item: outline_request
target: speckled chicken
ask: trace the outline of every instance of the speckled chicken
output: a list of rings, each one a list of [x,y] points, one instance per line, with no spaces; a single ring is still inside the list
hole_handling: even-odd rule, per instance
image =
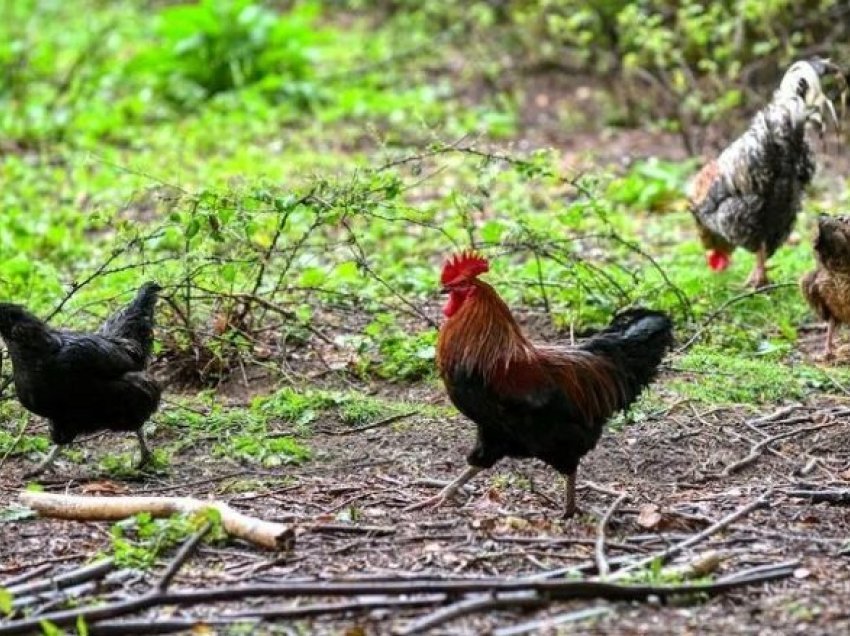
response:
[[[827,322],[827,330],[823,355],[829,359],[833,354],[833,344],[835,329],[840,324],[850,324],[850,216],[831,217],[826,215],[819,217],[817,233],[814,243],[817,266],[815,270],[805,275],[800,282],[801,291],[807,302],[818,316]]]
[[[756,254],[756,264],[747,282],[757,288],[768,284],[766,261],[786,240],[792,231],[805,187],[811,182],[815,172],[814,153],[805,134],[809,123],[822,134],[825,128],[824,113],[828,111],[837,125],[834,105],[823,91],[821,81],[827,74],[835,77],[844,98],[847,84],[839,68],[823,58],[795,62],[786,72],[770,103],[754,117],[748,130],[698,173],[691,186],[691,210],[702,242],[707,251],[707,263],[716,272],[728,267],[733,251],[739,246]]]
[[[146,463],[150,456],[142,431],[143,424],[157,410],[161,389],[146,370],[153,342],[154,310],[160,286],[151,282],[142,286],[130,304],[106,320],[96,333],[79,333],[54,329],[19,305],[0,302],[0,333],[11,358],[17,397],[26,409],[48,419],[52,440],[56,445],[42,464],[27,476],[33,476],[41,473],[51,465],[62,445],[70,444],[79,434],[104,430],[136,432],[141,448],[141,464]]]

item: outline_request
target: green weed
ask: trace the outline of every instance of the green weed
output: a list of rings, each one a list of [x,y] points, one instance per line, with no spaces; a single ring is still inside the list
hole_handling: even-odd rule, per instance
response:
[[[226,457],[258,464],[268,468],[292,464],[299,464],[309,459],[311,454],[308,449],[292,437],[258,437],[254,435],[237,435],[228,439],[226,443],[221,443],[214,445],[212,451],[215,456]]]
[[[147,465],[140,470],[137,466],[139,454],[134,452],[104,455],[98,461],[98,469],[111,476],[118,479],[138,476],[142,472],[151,472],[161,474],[167,474],[171,467],[170,453],[160,448],[153,448],[150,459]]]
[[[296,99],[305,99],[316,90],[305,83],[312,74],[313,45],[319,42],[321,35],[313,24],[318,7],[309,3],[301,3],[288,15],[279,15],[261,4],[243,0],[206,0],[194,5],[186,4],[162,8],[158,16],[156,44],[135,59],[130,68],[153,78],[168,97],[184,104],[198,103],[218,94],[262,82],[275,94]]]
[[[0,588],[0,613],[7,616],[11,614],[13,610],[13,598],[12,594],[8,592],[5,588]]]
[[[19,441],[16,435],[5,430],[0,429],[0,456],[11,455],[29,455],[35,453],[44,453],[50,448],[51,442],[47,437],[39,436],[23,435]]]
[[[112,555],[119,566],[146,570],[151,567],[163,553],[185,541],[190,535],[198,531],[206,524],[210,524],[210,529],[205,536],[205,542],[223,541],[225,534],[221,527],[220,516],[217,511],[209,509],[197,514],[187,515],[176,515],[163,519],[155,519],[148,513],[140,513],[129,519],[114,524],[111,528]]]
[[[377,419],[414,410],[427,411],[425,407],[382,399],[355,392],[329,391],[311,389],[299,390],[290,387],[286,387],[270,395],[257,398],[252,403],[252,410],[266,418],[296,425],[305,431],[309,430],[309,426],[324,415],[335,415],[344,424],[353,426],[366,424]]]

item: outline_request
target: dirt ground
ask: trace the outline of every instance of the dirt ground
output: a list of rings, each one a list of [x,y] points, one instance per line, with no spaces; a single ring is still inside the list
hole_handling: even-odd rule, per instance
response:
[[[461,500],[437,510],[404,512],[405,506],[435,493],[433,480],[447,480],[463,469],[474,428],[460,416],[448,419],[412,418],[358,434],[341,435],[331,422],[310,440],[316,459],[298,467],[256,472],[232,461],[211,459],[204,445],[193,445],[173,459],[173,473],[166,479],[151,476],[137,482],[110,482],[67,462],[43,482],[48,491],[78,493],[112,489],[128,494],[178,494],[215,497],[260,518],[296,524],[298,546],[288,555],[267,554],[236,542],[222,547],[201,547],[173,583],[179,588],[315,579],[503,576],[533,575],[572,566],[593,573],[597,523],[620,492],[629,496],[611,515],[607,533],[607,558],[637,560],[696,533],[772,489],[766,505],[684,553],[682,563],[716,550],[722,559],[713,577],[769,563],[799,560],[793,578],[754,586],[690,605],[629,604],[600,601],[555,602],[542,611],[493,611],[449,622],[431,633],[470,634],[588,607],[608,609],[605,615],[561,627],[566,632],[594,634],[721,634],[850,633],[850,613],[845,602],[850,589],[847,549],[850,521],[844,507],[796,498],[785,492],[802,486],[822,490],[850,479],[850,435],[846,427],[846,406],[840,402],[785,408],[772,420],[739,407],[701,412],[687,402],[672,402],[666,411],[603,436],[598,448],[584,459],[580,470],[579,517],[561,520],[563,480],[538,462],[505,461],[471,483]],[[4,524],[0,556],[0,583],[45,564],[50,575],[70,570],[109,547],[108,524],[32,520]],[[272,633],[389,634],[433,608],[362,611],[309,621],[273,623],[262,627]],[[299,606],[314,600],[267,600],[150,611],[150,617],[215,617],[257,606]],[[0,475],[0,506],[14,501],[27,460],[13,457]],[[146,590],[162,571],[158,569],[101,588],[103,600]],[[726,476],[723,469],[747,456],[760,441],[805,427],[761,452],[752,463]],[[84,445],[93,454],[131,445],[132,439],[112,434]],[[161,430],[152,436],[153,445],[171,442]],[[443,401],[441,392],[434,387],[432,400]],[[533,633],[558,633],[556,626]]]

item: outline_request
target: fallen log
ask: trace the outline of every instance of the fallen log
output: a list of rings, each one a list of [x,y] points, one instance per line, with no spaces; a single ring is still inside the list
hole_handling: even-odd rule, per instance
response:
[[[292,526],[262,520],[243,514],[223,502],[183,497],[133,496],[99,497],[23,491],[18,497],[22,503],[45,517],[81,521],[118,521],[143,512],[155,517],[167,517],[175,514],[196,513],[211,508],[220,513],[222,528],[231,536],[270,550],[289,550],[294,547],[295,535]]]

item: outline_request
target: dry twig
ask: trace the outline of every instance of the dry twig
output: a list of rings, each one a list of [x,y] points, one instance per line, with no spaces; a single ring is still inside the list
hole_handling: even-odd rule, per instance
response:
[[[662,563],[709,538],[755,510],[762,507],[767,506],[775,489],[770,488],[757,498],[698,533],[672,546],[621,568],[611,575],[610,580],[617,580],[636,570],[644,568],[659,559]]]
[[[45,591],[59,589],[84,582],[103,577],[114,569],[114,560],[106,559],[46,579],[15,585],[8,586],[7,591],[16,597],[35,594]]]
[[[790,431],[785,431],[766,438],[753,445],[747,456],[725,467],[721,474],[723,476],[728,476],[757,461],[761,456],[765,449],[769,447],[772,443],[800,434],[810,432],[837,425],[838,421],[808,426],[800,427]]]
[[[480,596],[462,600],[440,609],[414,620],[398,633],[403,636],[418,634],[432,630],[451,621],[471,614],[498,610],[504,608],[536,608],[546,604],[546,600],[538,596],[533,592],[518,592],[500,596]]]
[[[820,491],[814,490],[791,490],[783,491],[783,493],[791,497],[808,499],[813,503],[822,503],[845,504],[850,503],[850,489],[836,489],[832,490],[824,490]]]
[[[335,436],[341,436],[354,434],[388,425],[413,416],[419,414],[419,411],[411,411],[409,412],[392,415],[372,423],[353,428],[340,431],[329,431],[324,434]]]
[[[603,616],[609,614],[613,611],[610,607],[601,606],[599,607],[593,607],[533,620],[498,629],[492,632],[493,636],[518,636],[529,633],[540,633],[545,632],[559,626],[566,624]]]
[[[595,554],[598,572],[599,577],[604,577],[608,575],[610,571],[609,565],[605,555],[605,537],[606,527],[617,508],[629,497],[626,493],[621,493],[608,509],[600,521],[597,527],[597,537],[595,547]]]
[[[38,630],[44,620],[60,627],[74,625],[81,619],[91,626],[100,621],[119,617],[161,606],[190,606],[206,603],[225,602],[259,597],[356,596],[438,594],[453,596],[487,593],[502,596],[500,605],[509,605],[511,599],[521,605],[529,605],[529,593],[534,593],[537,601],[601,598],[624,601],[644,601],[651,597],[666,599],[679,596],[706,595],[717,595],[738,587],[786,578],[793,574],[793,567],[773,568],[770,572],[704,585],[661,586],[647,585],[620,585],[608,582],[590,581],[513,579],[435,580],[398,580],[374,582],[349,582],[319,581],[264,584],[179,591],[161,590],[158,586],[143,596],[94,606],[84,606],[10,622],[0,627],[0,636],[15,634],[28,634]],[[478,608],[490,608],[479,604]]]

